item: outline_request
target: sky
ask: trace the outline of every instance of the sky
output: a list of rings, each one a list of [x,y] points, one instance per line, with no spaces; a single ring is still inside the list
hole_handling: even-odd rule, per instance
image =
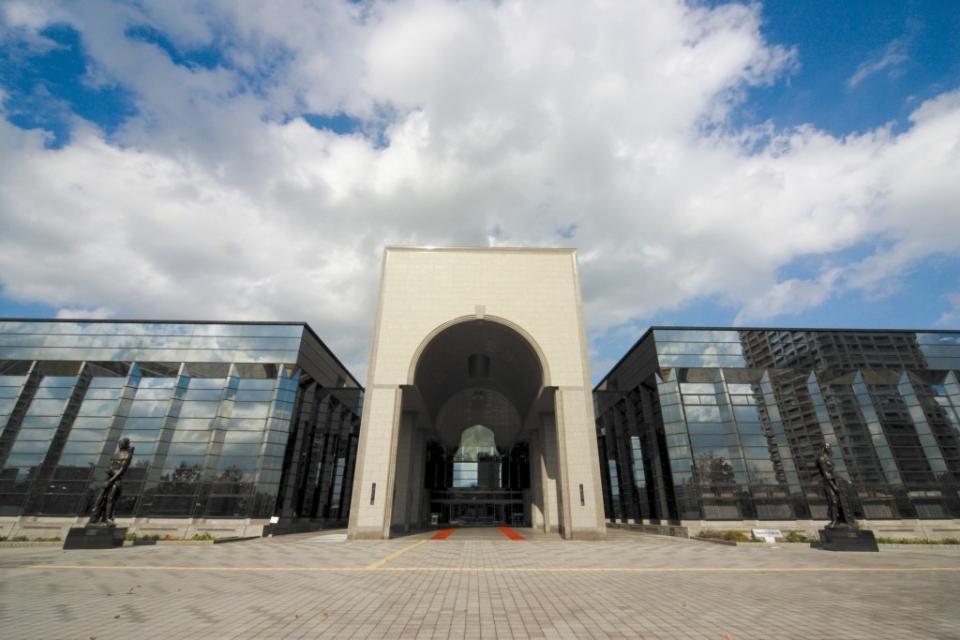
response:
[[[737,3],[668,0],[512,2],[423,0],[382,2],[221,1],[64,2],[0,0],[0,317],[306,320],[359,378],[365,378],[383,245],[558,246],[578,248],[593,379],[599,380],[650,324],[960,329],[960,14],[953,0],[842,2],[820,0]]]

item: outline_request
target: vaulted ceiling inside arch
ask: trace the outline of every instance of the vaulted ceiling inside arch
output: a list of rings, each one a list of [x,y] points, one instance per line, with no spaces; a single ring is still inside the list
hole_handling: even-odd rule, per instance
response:
[[[507,434],[522,425],[543,384],[542,368],[536,352],[519,333],[497,322],[476,320],[453,325],[436,336],[423,351],[415,371],[415,385],[438,428],[451,429],[462,420],[452,418],[454,409],[466,414],[485,415],[494,425],[478,420],[460,428],[481,422],[494,429],[498,437],[498,446],[513,438]],[[487,356],[490,362],[488,375],[472,377],[468,364],[469,357],[476,354]]]

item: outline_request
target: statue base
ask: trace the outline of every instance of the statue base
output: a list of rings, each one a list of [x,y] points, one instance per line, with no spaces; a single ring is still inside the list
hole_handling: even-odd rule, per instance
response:
[[[820,543],[811,543],[811,547],[829,551],[854,552],[878,552],[879,548],[873,532],[869,530],[863,530],[848,526],[841,525],[834,527],[827,527],[819,531]]]
[[[64,541],[63,549],[109,549],[122,546],[128,529],[109,524],[93,524],[80,527],[71,527]]]

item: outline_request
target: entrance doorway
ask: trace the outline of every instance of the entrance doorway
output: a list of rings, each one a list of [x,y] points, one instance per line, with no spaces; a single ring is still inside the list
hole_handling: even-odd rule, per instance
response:
[[[437,515],[437,523],[455,526],[530,526],[529,504],[530,475],[528,446],[526,442],[517,443],[509,450],[497,449],[493,443],[493,432],[482,425],[475,425],[465,430],[461,442],[468,442],[479,434],[490,443],[479,447],[461,444],[456,450],[445,450],[439,442],[431,442],[428,446],[428,469],[425,479],[425,489],[429,490],[430,512]]]
[[[539,435],[540,412],[553,410],[552,397],[537,404],[544,392],[542,368],[535,350],[518,332],[498,322],[477,320],[458,323],[440,332],[424,347],[416,367],[415,384],[403,388],[401,429],[392,521],[392,529],[409,530],[426,526],[531,526],[533,508],[542,501],[532,490],[530,441]],[[403,465],[403,456],[412,464]]]

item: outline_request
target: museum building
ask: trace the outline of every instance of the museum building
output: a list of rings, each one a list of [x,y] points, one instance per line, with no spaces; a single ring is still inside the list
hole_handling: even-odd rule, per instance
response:
[[[797,521],[826,520],[827,506],[815,459],[825,443],[830,443],[833,462],[856,517],[893,531],[890,520],[935,538],[940,529],[956,536],[958,527],[949,520],[960,518],[960,331],[904,331],[788,329],[714,329],[683,327],[651,327],[595,388],[598,443],[603,466],[605,512],[612,523],[671,523],[722,528],[739,521],[781,521],[795,529]]]
[[[0,535],[61,535],[87,517],[121,438],[129,437],[136,451],[122,482],[116,521],[139,534],[241,536],[347,526],[351,538],[379,539],[434,526],[523,525],[571,539],[601,539],[608,525],[656,527],[692,533],[701,528],[747,528],[764,525],[814,531],[828,515],[815,458],[826,442],[856,515],[874,528],[940,537],[960,530],[960,332],[660,327],[649,329],[595,388],[591,386],[576,253],[572,249],[387,247],[384,254],[365,390],[307,324],[299,323],[0,319]]]
[[[135,449],[132,464],[125,474],[115,516],[140,533],[234,535],[259,535],[272,515],[321,527],[346,523],[358,433],[362,388],[307,324],[299,323],[176,322],[0,320],[0,534],[57,535],[89,513],[120,438],[129,437]]]

